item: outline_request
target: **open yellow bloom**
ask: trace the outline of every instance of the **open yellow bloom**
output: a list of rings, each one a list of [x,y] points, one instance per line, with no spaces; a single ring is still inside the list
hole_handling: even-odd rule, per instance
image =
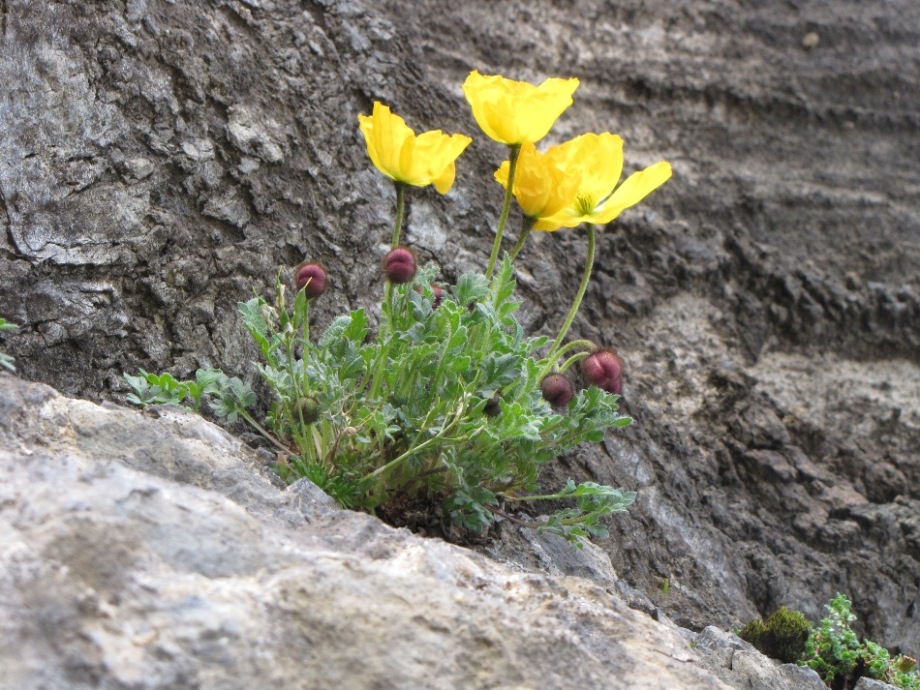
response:
[[[494,140],[509,145],[520,145],[526,142],[537,142],[545,136],[558,118],[572,103],[572,95],[579,85],[578,78],[565,79],[555,78],[547,79],[538,86],[525,82],[511,80],[500,76],[484,76],[474,69],[463,84],[463,91],[472,108],[474,117],[484,133]]]
[[[448,135],[438,130],[429,131],[417,136],[402,118],[392,113],[389,108],[375,101],[372,116],[359,115],[360,129],[365,139],[370,159],[381,172],[395,181],[421,187],[433,184],[439,193],[446,194],[452,186],[455,178],[455,161],[471,142],[471,138],[460,134]]]
[[[562,224],[548,219],[556,216],[575,203],[582,179],[578,170],[569,170],[564,165],[564,160],[557,150],[551,149],[545,154],[537,151],[533,143],[527,142],[522,145],[517,162],[513,184],[513,194],[524,215],[534,221],[534,229],[545,230],[554,230],[560,228]],[[511,161],[504,161],[495,174],[495,178],[503,187],[507,189]]]
[[[623,167],[623,141],[621,137],[608,133],[596,134],[590,133],[575,138],[550,150],[563,168],[571,175],[576,175],[581,179],[575,202],[543,222],[558,227],[574,227],[584,223],[602,225],[612,222],[623,210],[637,204],[671,177],[672,173],[670,164],[662,161],[631,175],[617,188]]]

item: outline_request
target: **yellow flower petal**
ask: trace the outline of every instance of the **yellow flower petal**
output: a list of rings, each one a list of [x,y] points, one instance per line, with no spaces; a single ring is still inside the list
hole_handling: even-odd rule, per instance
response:
[[[591,212],[616,186],[622,173],[623,163],[623,141],[621,137],[608,133],[599,134],[587,133],[558,146],[566,168],[578,169],[582,175],[582,183],[578,193],[579,201],[586,212]]]
[[[630,175],[609,199],[596,209],[594,218],[591,222],[598,224],[606,224],[611,222],[624,210],[639,203],[649,194],[666,182],[672,175],[672,170],[669,162],[661,161],[643,170]]]
[[[516,166],[513,190],[514,196],[524,215],[536,221],[535,227],[549,225],[540,221],[556,214],[573,204],[581,181],[580,173],[576,171],[568,171],[561,166],[559,156],[551,150],[545,154],[538,152],[532,142],[526,142],[521,147]],[[495,178],[503,187],[507,188],[511,162],[505,161],[495,173]]]
[[[671,177],[671,169],[669,163],[661,162],[631,176],[617,189],[617,184],[623,168],[623,141],[619,136],[608,133],[597,134],[589,133],[573,139],[547,151],[547,155],[553,154],[563,168],[571,174],[579,172],[581,182],[574,204],[542,220],[542,224],[575,227],[583,223],[602,225],[611,222],[625,209],[636,204]]]
[[[546,218],[535,221],[532,228],[533,230],[553,232],[564,226],[560,223],[552,218]]]
[[[442,195],[451,189],[455,175],[455,161],[471,142],[470,138],[460,134],[448,135],[438,130],[427,131],[417,136],[402,118],[392,113],[389,108],[376,101],[371,116],[359,115],[359,125],[366,142],[370,159],[380,172],[394,180],[415,186],[425,186],[433,184]]]
[[[575,78],[568,79],[550,78],[538,85],[507,79],[503,77],[482,75],[474,69],[469,75],[463,85],[464,94],[471,106],[474,117],[482,130],[492,139],[508,145],[520,145],[526,142],[537,142],[545,136],[558,118],[572,103],[572,95],[579,85],[579,80]]]
[[[452,162],[444,169],[439,177],[433,181],[436,190],[442,194],[446,194],[451,188],[454,183],[456,171],[455,164]]]

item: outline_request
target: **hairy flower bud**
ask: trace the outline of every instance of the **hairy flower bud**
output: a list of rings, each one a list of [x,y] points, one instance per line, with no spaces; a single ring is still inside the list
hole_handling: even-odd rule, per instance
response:
[[[315,398],[308,396],[300,399],[297,404],[297,411],[300,417],[305,424],[313,424],[318,420],[320,411],[319,404]]]
[[[402,284],[410,282],[416,273],[416,263],[414,254],[407,247],[397,247],[389,252],[384,259],[383,266],[386,277],[390,282],[397,284]]]
[[[606,392],[619,395],[622,389],[621,377],[623,366],[623,360],[612,349],[602,349],[594,352],[581,362],[582,373],[589,383],[597,386]]]
[[[559,373],[552,373],[545,377],[541,383],[541,391],[544,398],[554,407],[566,407],[574,395],[574,389],[570,381],[563,375]]]
[[[327,274],[324,268],[320,264],[313,262],[306,262],[299,265],[295,270],[295,284],[297,291],[304,290],[308,298],[315,298],[320,296],[326,291],[327,285]]]

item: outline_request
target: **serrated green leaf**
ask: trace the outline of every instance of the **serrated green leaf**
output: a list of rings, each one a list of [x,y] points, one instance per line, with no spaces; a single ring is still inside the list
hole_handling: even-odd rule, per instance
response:
[[[195,375],[195,379],[203,393],[206,394],[216,390],[217,383],[224,374],[220,369],[198,369]]]
[[[237,306],[247,330],[258,344],[264,357],[268,357],[271,350],[270,343],[270,328],[265,316],[265,312],[268,307],[267,303],[260,297],[256,297],[244,302],[240,302]]]
[[[359,309],[351,312],[349,321],[343,333],[344,337],[356,344],[363,343],[368,331],[367,326],[367,317],[363,309]]]
[[[462,276],[454,287],[453,293],[458,303],[461,307],[466,307],[474,302],[478,302],[486,298],[489,293],[489,282],[484,275],[477,273],[467,273]]]

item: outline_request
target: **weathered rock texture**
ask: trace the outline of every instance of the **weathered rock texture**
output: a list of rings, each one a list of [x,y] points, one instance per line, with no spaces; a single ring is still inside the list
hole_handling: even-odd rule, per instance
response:
[[[800,690],[825,690],[827,686],[822,682],[820,677],[814,670],[793,664],[764,664],[762,654],[734,634],[710,626],[691,638],[696,652],[708,667],[718,676],[736,688],[775,688],[788,687]]]
[[[850,595],[870,637],[915,655],[920,649],[920,238],[920,53],[920,6],[913,0],[761,3],[569,0],[520,3],[362,2],[357,0],[57,1],[4,0],[0,5],[0,313],[25,327],[2,344],[26,375],[83,397],[120,399],[122,372],[141,366],[186,374],[201,364],[241,372],[252,355],[234,315],[234,302],[268,285],[278,264],[295,264],[307,254],[328,264],[335,287],[322,304],[320,320],[348,306],[371,306],[379,293],[377,267],[393,194],[367,162],[355,123],[376,98],[391,104],[416,127],[476,133],[458,86],[470,68],[522,78],[577,74],[583,83],[554,137],[609,128],[624,135],[631,169],[666,157],[676,172],[666,187],[603,234],[595,280],[575,332],[619,348],[629,366],[624,397],[638,424],[564,463],[559,472],[636,488],[640,499],[630,515],[616,520],[607,548],[620,575],[685,627],[730,626],[785,604],[820,618],[822,604],[840,590]],[[431,190],[412,195],[408,239],[424,257],[440,261],[447,279],[484,264],[499,201],[490,173],[502,153],[481,135],[461,163],[456,189],[445,201]],[[572,232],[535,236],[523,254],[520,275],[531,328],[550,332],[564,314],[584,257],[583,238]]]
[[[231,436],[190,413],[162,410],[159,420],[131,411],[61,397],[49,388],[0,375],[0,628],[0,688],[310,688],[446,688],[691,688],[729,688],[710,673],[676,630],[630,608],[612,592],[581,578],[543,576],[503,565],[459,547],[387,527],[370,516],[340,510],[306,481],[281,490],[256,470],[251,455]]]

